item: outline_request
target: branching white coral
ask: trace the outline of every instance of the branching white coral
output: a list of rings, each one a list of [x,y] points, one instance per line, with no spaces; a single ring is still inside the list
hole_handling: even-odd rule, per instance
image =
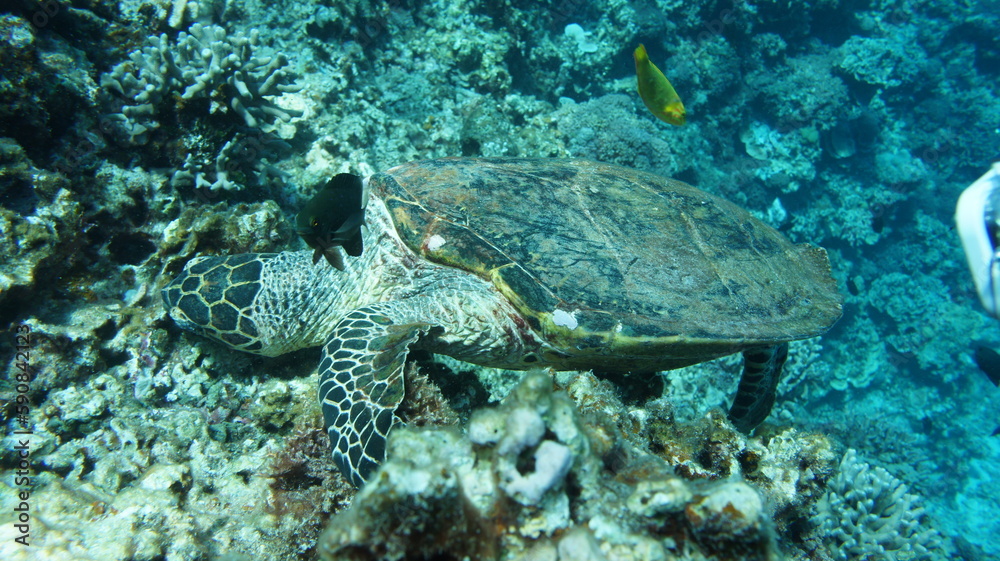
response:
[[[127,101],[120,114],[112,115],[112,119],[118,121],[134,143],[145,143],[147,131],[159,126],[155,119],[156,113],[175,100],[185,101],[201,97],[212,100],[212,110],[230,108],[242,117],[247,126],[269,131],[276,119],[287,121],[301,113],[294,110],[282,109],[266,97],[298,90],[284,70],[288,60],[282,55],[271,57],[258,57],[253,54],[259,42],[259,33],[254,29],[247,35],[228,36],[222,26],[193,24],[188,32],[181,32],[175,41],[169,40],[166,34],[149,38],[145,47],[132,53],[129,60],[101,77],[101,85],[115,91]]]
[[[908,493],[906,485],[881,468],[872,466],[857,459],[855,450],[848,450],[841,462],[839,472],[828,484],[829,489],[825,496],[817,502],[812,520],[818,537],[827,543],[831,553],[838,559],[894,560],[928,560],[945,559],[941,538],[937,531],[929,527],[926,515],[918,497]]]

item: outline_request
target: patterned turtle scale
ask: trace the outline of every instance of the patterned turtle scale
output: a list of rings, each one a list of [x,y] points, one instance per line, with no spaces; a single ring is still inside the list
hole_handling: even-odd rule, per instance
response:
[[[470,271],[493,283],[547,340],[572,355],[564,358],[584,369],[592,365],[594,355],[648,355],[636,347],[670,344],[670,354],[650,357],[657,370],[685,366],[734,352],[750,344],[765,345],[811,337],[826,331],[841,315],[841,302],[824,249],[808,245],[794,245],[781,234],[732,203],[675,180],[612,165],[585,160],[535,159],[451,159],[414,162],[372,177],[374,191],[383,192],[400,236],[412,250],[432,261]],[[571,313],[578,328],[560,327],[552,316],[556,310]],[[444,243],[433,252],[426,241],[437,235]]]

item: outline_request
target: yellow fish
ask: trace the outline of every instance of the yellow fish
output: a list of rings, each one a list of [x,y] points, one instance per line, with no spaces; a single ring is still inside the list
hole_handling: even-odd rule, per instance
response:
[[[639,95],[646,106],[654,116],[670,124],[680,126],[686,123],[686,112],[679,96],[667,78],[649,59],[644,45],[640,44],[634,51]]]

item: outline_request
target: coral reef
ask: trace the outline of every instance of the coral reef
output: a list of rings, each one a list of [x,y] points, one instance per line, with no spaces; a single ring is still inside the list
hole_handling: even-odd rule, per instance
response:
[[[217,114],[231,113],[242,121],[228,124],[233,136],[226,138],[215,132],[188,138],[191,149],[178,161],[172,162],[176,167],[171,179],[173,186],[191,186],[209,191],[242,189],[252,178],[260,184],[269,175],[281,177],[267,161],[290,146],[274,136],[276,124],[303,115],[303,110],[282,107],[272,99],[299,90],[286,71],[287,59],[283,54],[259,56],[259,31],[253,29],[247,34],[229,34],[220,26],[195,23],[172,42],[165,33],[148,38],[146,46],[132,53],[129,61],[118,65],[101,77],[101,85],[124,100],[119,111],[105,117],[109,128],[126,143],[137,145],[147,144],[162,119],[184,120],[179,114],[191,107],[204,111],[197,118],[208,119]]]
[[[913,36],[914,29],[906,27],[903,38],[851,36],[837,51],[837,67],[855,79],[867,84],[882,87],[898,87],[904,84],[908,84],[919,78],[921,72],[920,63],[928,59]]]
[[[636,101],[618,93],[578,104],[566,98],[559,110],[558,129],[568,140],[567,150],[573,156],[590,158],[640,169],[650,170],[669,176],[675,175],[681,166],[674,156],[676,149],[656,135],[657,127],[654,123],[636,118]]]
[[[49,274],[64,269],[74,246],[79,242],[82,207],[70,190],[68,179],[58,174],[36,170],[21,146],[9,138],[0,138],[0,180],[5,204],[0,209],[0,230],[6,234],[0,241],[0,255],[7,265],[0,274],[0,307],[9,305],[9,299],[28,294],[43,267]]]
[[[831,57],[820,54],[809,54],[796,57],[789,57],[772,73],[758,73],[753,76],[755,97],[752,102],[767,109],[768,116],[774,120],[773,124],[780,130],[788,130],[808,126],[825,128],[844,116],[844,110],[849,104],[849,92],[847,86],[834,75]],[[815,154],[810,160],[817,159]]]
[[[225,7],[225,2],[221,0],[202,0],[198,1],[188,0],[170,0],[169,15],[166,23],[172,28],[177,29],[183,28],[187,24],[194,22],[209,24],[216,20]]]
[[[819,134],[813,127],[797,130],[785,135],[771,129],[764,123],[753,123],[739,135],[748,155],[758,161],[767,162],[771,165],[757,167],[754,173],[757,177],[769,183],[787,193],[797,191],[803,183],[811,181],[815,175],[814,161],[819,157]]]
[[[35,420],[35,433],[32,437],[33,454],[40,473],[33,477],[32,506],[34,510],[30,548],[22,548],[8,538],[0,548],[5,559],[201,559],[234,550],[276,558],[290,558],[312,549],[326,510],[342,507],[350,491],[333,473],[326,442],[310,446],[307,437],[294,434],[288,440],[269,437],[233,420],[222,405],[214,409],[175,406],[166,414],[154,414],[130,406],[126,384],[115,369],[79,387],[58,392]],[[8,513],[13,511],[15,496],[10,481],[3,481],[1,502]],[[288,390],[297,402],[310,402],[308,384],[300,384]],[[297,472],[294,466],[308,462],[310,469]],[[4,520],[4,538],[13,526]],[[204,540],[205,533],[212,533],[213,540]]]
[[[12,137],[33,158],[47,159],[53,153],[66,158],[72,151],[72,137],[81,132],[76,129],[73,116],[85,113],[92,102],[98,88],[88,71],[92,71],[94,65],[81,50],[60,42],[51,42],[28,21],[5,11],[0,16],[0,65],[3,77],[0,81],[0,137]]]

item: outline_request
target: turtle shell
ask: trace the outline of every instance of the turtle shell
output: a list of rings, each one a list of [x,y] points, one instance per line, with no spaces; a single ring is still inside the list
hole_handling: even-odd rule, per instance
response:
[[[813,337],[827,330],[841,316],[841,300],[824,250],[807,244],[797,245],[738,206],[679,181],[618,166],[581,159],[495,159],[447,158],[407,163],[371,177],[370,186],[385,201],[403,242],[429,261],[469,271],[493,283],[512,302],[535,331],[560,348],[573,349],[573,354],[643,354],[638,346],[678,347],[676,367],[752,346]]]

